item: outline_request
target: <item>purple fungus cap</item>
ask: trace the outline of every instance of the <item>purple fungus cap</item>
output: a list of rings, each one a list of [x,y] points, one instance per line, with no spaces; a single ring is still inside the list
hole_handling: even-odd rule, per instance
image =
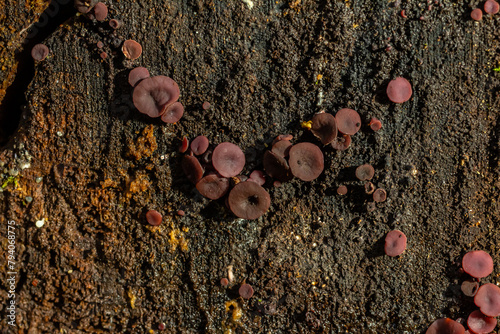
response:
[[[472,251],[465,254],[462,260],[462,267],[465,272],[473,277],[477,278],[481,278],[489,276],[493,270],[493,261],[490,255],[484,251],[480,250]]]
[[[373,166],[372,166],[369,164],[364,164],[356,168],[355,174],[358,179],[362,181],[368,181],[372,179],[374,175],[375,172]]]
[[[482,313],[488,316],[492,317],[496,317],[500,315],[500,288],[494,284],[488,283],[479,287],[479,288],[474,298],[475,305],[479,307]]]
[[[181,153],[185,153],[187,150],[189,146],[189,139],[188,141],[187,137],[183,137],[182,142],[181,140],[181,144],[179,148],[179,152]]]
[[[150,74],[147,68],[143,67],[136,67],[130,71],[128,78],[128,81],[131,86],[134,87],[142,80],[150,77]]]
[[[161,224],[162,220],[162,216],[158,211],[154,210],[149,210],[146,214],[146,219],[148,223],[152,226],[158,226]]]
[[[323,145],[326,145],[330,143],[336,138],[338,133],[336,120],[334,116],[328,113],[318,113],[313,116],[312,121],[311,132],[320,140]]]
[[[241,285],[239,289],[239,294],[242,298],[246,299],[250,299],[253,296],[254,292],[254,291],[251,285],[245,283]]]
[[[191,144],[191,148],[192,152],[196,155],[200,155],[206,152],[208,148],[209,144],[209,141],[207,137],[200,135],[202,136],[197,136],[192,142]]]
[[[386,255],[393,257],[400,255],[406,250],[407,239],[404,233],[398,230],[393,230],[388,233],[385,239],[384,252],[385,250]]]
[[[182,162],[182,168],[184,172],[187,177],[192,183],[196,184],[202,179],[203,173],[204,172],[202,167],[198,159],[192,156],[187,156],[187,155],[183,157]]]
[[[46,45],[42,44],[37,44],[32,48],[31,53],[32,58],[36,61],[41,61],[45,59],[48,55],[49,53],[49,49]]]
[[[122,22],[116,19],[111,19],[109,22],[109,26],[113,29],[115,30],[120,28],[122,26]]]
[[[461,324],[456,321],[449,318],[442,318],[433,322],[427,330],[425,334],[465,334],[465,328]]]
[[[270,194],[262,187],[255,182],[246,181],[236,184],[229,194],[228,201],[230,209],[237,217],[250,220],[259,218],[269,209],[270,203]]]
[[[332,148],[336,150],[343,151],[347,149],[350,146],[351,142],[351,135],[341,134],[334,139],[331,144]]]
[[[213,152],[212,157],[212,162],[213,166],[222,176],[227,177],[232,177],[237,175],[243,170],[245,163],[245,156],[241,149],[236,145],[232,143],[227,142],[223,142],[216,147]]]
[[[387,196],[385,189],[379,188],[375,190],[372,195],[375,202],[383,202],[386,200]]]
[[[256,182],[258,185],[262,186],[264,185],[266,181],[264,172],[263,172],[259,170],[254,170],[250,175],[250,176],[248,179],[248,181]]]
[[[402,77],[398,77],[393,80],[389,82],[386,92],[389,100],[395,103],[403,103],[407,101],[411,98],[412,94],[412,87],[409,81]]]
[[[177,83],[171,78],[164,76],[157,76],[153,77],[147,78],[138,83],[133,92],[133,103],[140,112],[152,117],[158,117],[162,115],[167,107],[175,102],[179,98],[180,92]]]
[[[78,12],[85,14],[89,12],[95,6],[98,1],[96,0],[75,0],[74,3],[74,5]]]
[[[472,10],[471,14],[471,18],[476,21],[478,21],[482,20],[482,15],[483,17],[482,10],[478,8],[477,8],[473,10]]]
[[[469,329],[474,333],[479,334],[486,334],[492,332],[495,328],[497,324],[496,318],[487,316],[482,313],[478,310],[474,310],[469,316],[467,320],[467,325]]]
[[[174,103],[167,106],[162,113],[161,118],[162,121],[166,123],[170,123],[172,124],[177,122],[182,118],[184,111],[184,106],[179,102],[174,102]]]
[[[122,47],[122,51],[125,57],[128,59],[134,60],[140,57],[142,53],[142,45],[137,42],[133,40],[126,40],[123,45]]]
[[[264,169],[269,176],[283,182],[291,180],[293,176],[292,176],[289,165],[285,159],[279,155],[271,151],[265,151],[263,159],[263,165]]]
[[[212,200],[216,200],[224,196],[228,192],[230,185],[229,179],[220,177],[214,174],[203,177],[197,184],[196,182],[196,187],[200,194],[207,198]]]
[[[353,135],[358,132],[361,126],[361,119],[359,115],[355,110],[347,108],[343,108],[338,111],[335,116],[337,127],[341,133],[349,135]]]
[[[97,21],[101,22],[105,20],[108,14],[108,8],[104,3],[100,2],[98,2],[93,8],[95,17]]]
[[[280,141],[276,141],[273,145],[271,151],[277,155],[284,158],[288,156],[290,147],[292,146],[291,142],[288,140],[278,140]]]
[[[495,14],[499,12],[500,6],[497,1],[491,0],[487,0],[484,5],[484,11],[489,14]]]
[[[292,146],[289,152],[289,164],[292,174],[296,177],[304,181],[311,181],[320,176],[324,168],[324,159],[322,151],[317,145],[307,142],[303,142]]]

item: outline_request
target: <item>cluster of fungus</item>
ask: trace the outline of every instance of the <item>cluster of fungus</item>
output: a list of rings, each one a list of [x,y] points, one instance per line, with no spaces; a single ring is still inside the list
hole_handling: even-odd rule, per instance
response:
[[[498,2],[493,0],[487,0],[484,4],[483,8],[485,13],[492,15],[496,14],[500,11],[500,6]],[[483,16],[483,11],[479,8],[474,8],[476,9],[472,10],[470,15],[473,20],[477,21],[481,21]]]

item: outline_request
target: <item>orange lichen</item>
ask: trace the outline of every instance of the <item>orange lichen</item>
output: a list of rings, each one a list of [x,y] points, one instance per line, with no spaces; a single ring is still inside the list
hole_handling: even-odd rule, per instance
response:
[[[149,125],[142,131],[141,135],[135,142],[129,141],[128,146],[127,156],[135,160],[139,160],[144,157],[149,157],[157,148],[157,144],[156,139],[154,135],[154,130],[153,125]]]

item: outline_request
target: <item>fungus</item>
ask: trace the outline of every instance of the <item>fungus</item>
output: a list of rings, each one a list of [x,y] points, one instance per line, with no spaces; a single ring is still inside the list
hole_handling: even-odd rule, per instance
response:
[[[37,44],[32,48],[31,53],[32,58],[36,61],[41,61],[45,59],[48,55],[49,53],[49,49],[46,45],[42,44]]]
[[[96,45],[99,49],[101,49],[105,46],[104,45],[102,41],[98,41]]]
[[[207,137],[200,135],[202,136],[197,136],[192,142],[190,147],[191,147],[192,152],[196,155],[200,155],[206,152],[208,148],[209,145],[209,141]]]
[[[197,159],[195,157],[191,156],[184,156],[182,160],[182,168],[184,172],[187,177],[192,183],[196,184],[202,179],[203,173],[203,169],[201,165]]]
[[[137,42],[133,40],[126,40],[123,45],[122,47],[122,51],[125,57],[129,59],[134,60],[140,57],[142,53],[142,45]]]
[[[108,8],[104,3],[100,2],[98,2],[93,8],[95,17],[97,21],[101,22],[105,20],[108,14]]]
[[[358,132],[361,126],[361,119],[359,115],[355,110],[347,108],[343,108],[338,111],[335,116],[337,128],[341,133],[349,135],[353,135]]]
[[[369,164],[364,164],[362,165],[357,167],[355,173],[356,177],[360,180],[363,181],[367,181],[372,179],[374,175],[375,172],[373,166],[372,166]]]
[[[373,200],[376,202],[383,202],[386,200],[387,196],[385,189],[379,188],[374,191],[372,197],[373,195]]]
[[[351,143],[351,137],[350,135],[342,134],[340,136],[336,136],[338,137],[331,143],[332,148],[337,149],[335,150],[343,151],[349,147]]]
[[[404,233],[398,230],[393,230],[388,233],[385,239],[384,252],[385,250],[386,255],[393,257],[400,255],[406,250],[407,239]]]
[[[179,152],[181,153],[185,153],[187,150],[189,146],[189,139],[188,141],[187,137],[183,137],[181,144],[179,148]]]
[[[222,278],[220,281],[221,286],[225,288],[228,286],[229,282],[227,278]]]
[[[375,191],[375,187],[373,183],[369,182],[366,182],[364,186],[365,190],[365,193],[369,195],[371,194]]]
[[[166,329],[166,324],[164,323],[159,323],[158,326],[158,330],[162,331]]]
[[[465,254],[462,260],[462,267],[465,272],[473,277],[478,278],[482,278],[487,276],[491,274],[493,270],[493,261],[490,255],[484,251],[480,250],[472,251]]]
[[[179,88],[176,82],[171,78],[164,76],[156,76],[154,77],[147,78],[138,83],[133,92],[133,102],[135,106],[140,112],[152,117],[159,117],[164,113],[166,108],[177,100],[180,94]]]
[[[230,185],[229,179],[220,177],[214,174],[208,175],[204,177],[196,183],[196,188],[203,196],[212,200],[216,200],[224,196],[228,192]]]
[[[337,127],[336,120],[334,116],[328,113],[319,113],[314,115],[312,119],[311,132],[320,140],[323,145],[326,145],[332,142],[337,136]]]
[[[484,7],[484,11],[489,14],[495,14],[499,12],[500,6],[496,1],[492,0],[489,0],[485,2]]]
[[[205,101],[202,105],[202,109],[204,110],[208,110],[210,107],[210,103],[206,101],[206,103]]]
[[[376,210],[376,206],[375,202],[368,202],[366,205],[366,211],[369,213],[374,212]]]
[[[271,151],[277,155],[284,158],[288,156],[289,154],[289,150],[292,145],[290,141],[288,140],[279,140],[273,144]]]
[[[486,315],[491,317],[495,317],[500,315],[500,288],[494,284],[488,283],[479,287],[479,288],[474,298],[475,305],[479,307],[482,313]]]
[[[109,22],[109,26],[113,29],[115,30],[120,28],[122,26],[122,22],[116,19],[111,19]]]
[[[97,1],[98,0],[75,0],[74,3],[74,5],[78,12],[85,14],[87,13],[96,5]]]
[[[348,191],[348,188],[344,185],[342,185],[337,188],[337,194],[342,195],[346,195]]]
[[[320,176],[324,168],[324,159],[323,154],[320,148],[312,143],[302,142],[291,147],[289,153],[289,164],[292,174],[296,177],[304,181],[311,181]]]
[[[254,292],[254,291],[251,285],[245,283],[241,285],[238,291],[240,296],[245,299],[249,299],[253,296]]]
[[[470,15],[473,20],[478,21],[482,20],[482,16],[483,16],[481,9],[477,8],[473,10],[472,11]]]
[[[102,59],[106,59],[108,56],[106,52],[102,52],[101,51],[100,56]]]
[[[372,130],[376,132],[380,130],[382,128],[382,124],[381,121],[376,118],[372,118],[368,124]]]
[[[264,172],[263,172],[259,170],[254,170],[250,175],[249,179],[248,177],[248,181],[250,181],[255,182],[261,186],[263,186],[264,185],[266,181]]]
[[[232,143],[227,142],[223,142],[216,147],[213,152],[212,157],[212,162],[213,166],[222,176],[227,177],[232,177],[237,175],[243,170],[245,163],[245,156],[241,149],[236,145]]]
[[[183,215],[184,217],[185,213],[183,210],[178,210],[177,213],[177,215],[182,217]]]
[[[182,118],[184,111],[184,106],[179,102],[174,102],[174,103],[166,107],[164,111],[161,116],[161,119],[163,122],[173,124],[177,122]]]
[[[403,103],[407,101],[411,98],[412,94],[412,88],[410,82],[406,79],[402,77],[398,77],[393,80],[389,82],[386,92],[389,100],[395,103]]]
[[[433,322],[429,328],[427,329],[426,334],[465,334],[465,328],[459,323],[449,318],[442,318]]]
[[[268,175],[280,181],[285,182],[291,180],[293,176],[292,175],[288,164],[285,158],[271,151],[265,151],[263,159],[263,165],[264,169]]]
[[[229,194],[228,203],[230,208],[233,213],[240,218],[247,219],[256,219],[263,215],[268,209],[270,205],[270,196],[266,190],[256,183],[247,181],[236,184]]]
[[[148,223],[152,226],[158,226],[161,224],[162,220],[162,216],[158,211],[154,210],[149,210],[146,214],[146,219]]]
[[[467,320],[467,324],[469,328],[473,333],[480,334],[486,334],[492,332],[495,328],[497,324],[497,320],[493,317],[486,316],[478,310],[474,310],[469,316]]]
[[[293,135],[289,134],[280,134],[282,135],[278,135],[275,139],[274,138],[273,145],[277,142],[283,140],[291,141],[293,139]]]
[[[131,86],[134,87],[142,80],[150,77],[150,74],[147,68],[143,67],[136,67],[130,71],[128,78],[128,81]]]
[[[461,289],[464,294],[465,295],[469,297],[474,297],[476,294],[479,287],[479,283],[475,281],[471,280],[464,280],[461,285]]]

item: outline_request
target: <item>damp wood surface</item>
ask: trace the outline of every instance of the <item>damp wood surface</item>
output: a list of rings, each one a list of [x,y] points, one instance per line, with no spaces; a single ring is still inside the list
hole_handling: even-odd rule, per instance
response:
[[[34,73],[25,92],[18,128],[0,152],[1,177],[0,214],[2,252],[7,249],[7,222],[16,221],[17,292],[16,332],[7,325],[5,302],[0,303],[2,333],[147,333],[164,323],[167,333],[423,333],[436,318],[466,318],[476,307],[460,290],[460,283],[468,277],[460,271],[462,255],[479,248],[491,254],[495,264],[492,274],[480,282],[497,283],[500,270],[499,156],[500,152],[499,102],[499,14],[474,22],[470,17],[471,10],[483,5],[477,1],[328,1],[143,0],[105,2],[110,8],[109,18],[121,19],[123,26],[115,32],[106,24],[74,14],[42,41],[51,49],[48,58],[34,65]],[[322,146],[326,168],[319,178],[309,183],[294,179],[279,186],[265,185],[271,196],[270,210],[258,220],[238,220],[221,202],[204,199],[182,173],[178,150],[183,137],[206,136],[212,145],[228,141],[240,146],[248,159],[243,174],[262,168],[262,156],[278,135],[291,133],[294,143],[305,141],[322,144],[300,125],[321,110],[334,114],[341,108],[355,108],[364,123],[345,152]],[[127,81],[129,70],[139,65],[148,68],[151,74],[171,76],[179,85],[186,114],[177,124],[166,124],[138,113],[132,102],[132,90]],[[5,22],[0,30],[1,82],[6,82],[17,61],[3,46],[27,26],[22,16]],[[375,167],[374,185],[386,189],[388,198],[369,213],[366,208],[372,197],[364,193],[364,183],[355,179],[355,167],[368,163]],[[402,105],[389,102],[385,93],[388,82],[399,75],[411,82],[414,96]],[[384,255],[384,236],[393,229],[404,231],[409,241],[405,252],[395,259]],[[143,55],[135,61],[125,60],[119,47],[128,38],[142,43]],[[163,214],[162,226],[148,226],[144,214],[152,208]],[[7,265],[0,266],[0,301],[7,300]],[[250,300],[239,299],[238,288],[245,281],[256,291]],[[375,133],[367,125],[372,116],[382,121],[382,129]],[[235,280],[223,289],[219,280],[226,277],[231,265]],[[20,12],[35,23],[38,18],[27,5]],[[9,13],[8,1],[1,1],[0,18]],[[340,185],[347,185],[348,193],[342,197],[335,192]],[[104,42],[102,51],[95,45]]]

